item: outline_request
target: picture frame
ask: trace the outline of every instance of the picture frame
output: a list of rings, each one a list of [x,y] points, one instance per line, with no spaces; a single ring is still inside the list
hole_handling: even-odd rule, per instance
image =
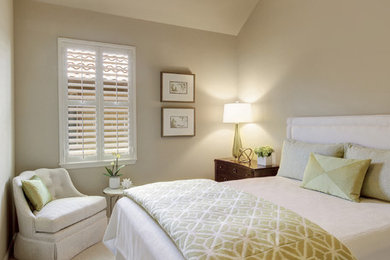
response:
[[[195,111],[195,107],[161,107],[161,137],[191,137],[195,136],[196,128]]]
[[[195,103],[195,74],[183,73],[161,72],[161,85],[160,98],[161,102],[167,102],[188,103]]]

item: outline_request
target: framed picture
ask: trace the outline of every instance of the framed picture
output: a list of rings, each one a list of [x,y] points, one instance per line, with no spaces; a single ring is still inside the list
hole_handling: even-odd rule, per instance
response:
[[[161,102],[182,102],[191,103],[195,102],[195,74],[174,73],[166,72],[161,72]]]
[[[162,137],[189,136],[195,136],[195,108],[191,107],[182,108],[174,107],[162,107],[162,118],[161,120],[162,124],[161,129],[161,133]]]

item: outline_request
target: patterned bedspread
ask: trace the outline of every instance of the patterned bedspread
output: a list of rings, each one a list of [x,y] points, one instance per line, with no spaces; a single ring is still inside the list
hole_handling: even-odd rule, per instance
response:
[[[289,210],[247,193],[235,190],[225,185],[209,180],[198,179],[156,183],[136,187],[125,191],[125,195],[143,207],[159,224],[171,238],[186,259],[355,259],[347,247],[330,234],[317,225]]]

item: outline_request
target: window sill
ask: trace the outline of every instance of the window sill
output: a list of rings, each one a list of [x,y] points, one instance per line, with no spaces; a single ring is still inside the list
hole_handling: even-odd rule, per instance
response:
[[[113,161],[111,160],[108,160],[106,161],[83,162],[78,162],[64,163],[60,163],[60,165],[62,168],[69,169],[75,169],[88,168],[97,167],[110,166],[110,163]],[[122,160],[119,160],[119,164],[122,165],[136,164],[136,159],[126,159]]]

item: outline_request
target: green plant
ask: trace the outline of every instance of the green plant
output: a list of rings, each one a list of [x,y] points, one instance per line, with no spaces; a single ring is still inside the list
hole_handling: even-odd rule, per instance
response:
[[[261,146],[263,147],[258,147],[254,149],[254,153],[259,157],[267,157],[271,156],[271,155],[274,151],[272,147],[270,146]]]
[[[118,172],[126,165],[123,165],[119,166],[118,161],[120,157],[120,154],[116,153],[114,153],[112,154],[116,157],[115,158],[111,163],[111,168],[105,167],[105,168],[107,172],[102,174],[109,177],[115,177],[123,175]]]

